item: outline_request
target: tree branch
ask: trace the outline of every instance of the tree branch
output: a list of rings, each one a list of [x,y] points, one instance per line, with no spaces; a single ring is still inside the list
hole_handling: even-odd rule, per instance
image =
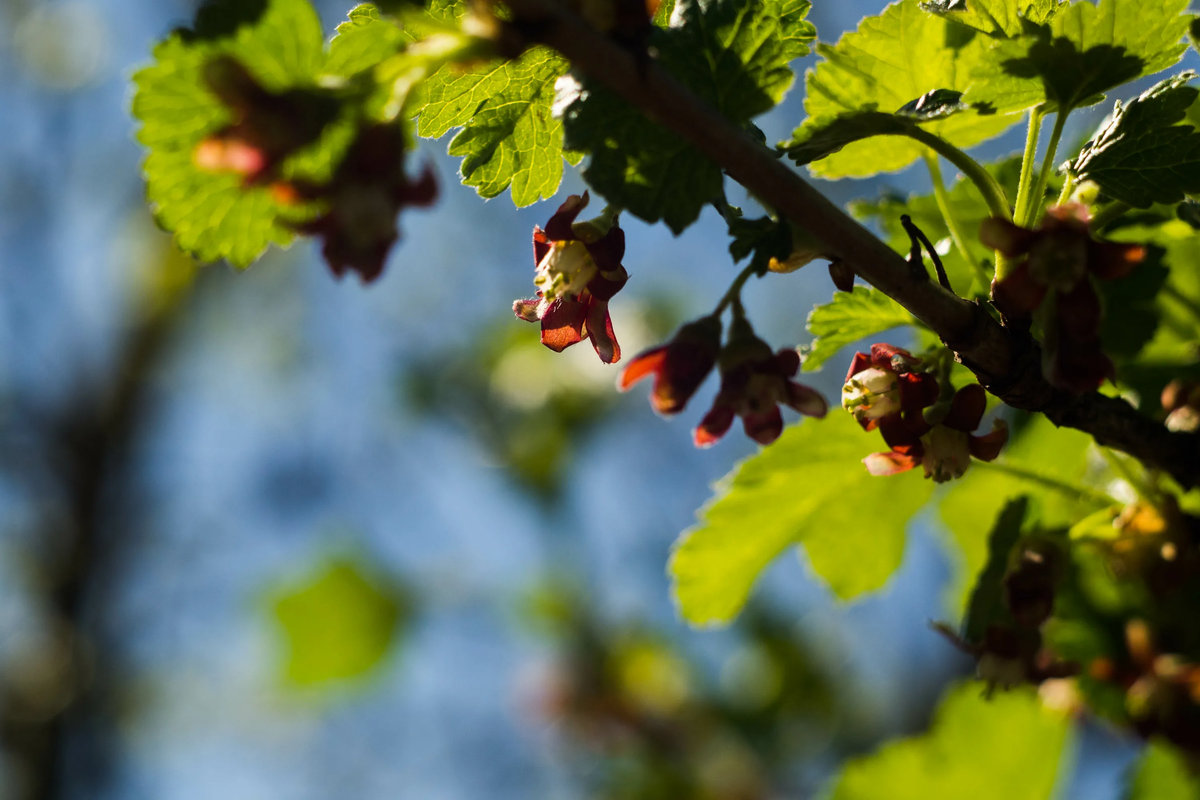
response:
[[[1100,444],[1127,452],[1150,466],[1168,471],[1186,488],[1200,486],[1200,435],[1171,433],[1162,425],[1141,415],[1127,402],[1093,393],[1077,396],[1052,388],[1042,376],[1039,350],[1029,337],[1002,327],[982,306],[965,301],[929,280],[915,278],[906,261],[744,132],[739,130],[652,62],[647,63],[585,23],[564,4],[555,0],[506,0],[517,20],[505,30],[514,47],[541,42],[559,51],[577,69],[612,90],[654,122],[684,138],[755,195],[825,245],[829,254],[844,261],[864,280],[891,297],[938,334],[988,390],[1014,408],[1044,413],[1056,424],[1090,433]]]

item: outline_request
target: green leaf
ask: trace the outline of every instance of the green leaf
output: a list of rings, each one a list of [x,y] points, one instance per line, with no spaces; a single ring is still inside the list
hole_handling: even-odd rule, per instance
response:
[[[964,608],[968,592],[986,564],[988,555],[987,521],[996,519],[1003,507],[1014,498],[1026,494],[1031,500],[1031,517],[1047,528],[1072,524],[1096,508],[1096,504],[1083,497],[1062,492],[1047,485],[975,462],[970,471],[950,488],[941,501],[938,513],[949,529],[962,557],[962,568],[958,585],[952,591],[954,609]],[[1090,437],[1073,429],[1057,428],[1042,415],[1035,415],[1014,433],[1014,438],[1001,456],[998,464],[1028,470],[1068,484],[1078,484],[1085,474]]]
[[[466,72],[449,65],[430,77],[423,87],[425,102],[420,111],[417,133],[426,138],[439,138],[452,128],[462,127],[449,146],[450,155],[463,157],[462,174],[464,184],[475,187],[482,197],[493,198],[511,186],[513,203],[520,208],[554,195],[561,183],[564,157],[562,123],[552,115],[555,81],[567,72],[568,62],[546,47],[531,48],[517,60],[494,62]]]
[[[808,0],[683,0],[675,7],[675,26],[652,34],[649,44],[659,52],[658,63],[738,126],[778,104],[795,79],[789,62],[809,52],[808,44],[816,37],[815,27],[804,19],[810,7]],[[657,126],[603,87],[590,82],[564,113],[568,148],[592,154],[583,176],[601,196],[649,222],[663,221],[677,234],[696,220],[705,204],[721,195],[722,179],[720,168],[676,135]]]
[[[347,21],[338,26],[336,35],[333,39],[322,71],[328,75],[348,78],[374,67],[380,62],[404,49],[407,37],[402,29],[394,20],[383,18],[375,5],[367,3],[358,6],[349,13]]]
[[[308,581],[286,592],[274,602],[274,612],[288,645],[286,673],[289,680],[297,685],[308,686],[360,676],[379,665],[392,648],[397,637],[397,627],[406,612],[400,593],[379,586],[367,578],[355,564],[341,560],[334,560],[325,565]]]
[[[1132,782],[1128,800],[1196,800],[1200,795],[1200,786],[1181,755],[1166,742],[1155,741],[1146,747]]]
[[[1021,532],[1028,510],[1029,502],[1027,497],[1022,496],[1008,502],[1002,509],[988,537],[988,558],[972,592],[963,628],[963,638],[968,644],[977,645],[982,643],[988,627],[1009,615],[1004,600],[1004,581],[1008,568],[1010,554],[1021,536]]]
[[[926,11],[943,16],[947,19],[973,28],[989,35],[1003,37],[1015,37],[1021,35],[1025,29],[1025,21],[1043,25],[1061,9],[1060,0],[937,0],[933,2],[922,2],[921,7]]]
[[[1137,208],[1150,208],[1154,203],[1173,204],[1181,202],[1186,194],[1200,192],[1200,133],[1191,124],[1183,124],[1189,109],[1200,95],[1200,91],[1186,85],[1197,75],[1188,71],[1158,84],[1124,106],[1118,101],[1110,120],[1067,167],[1081,179],[1094,181],[1111,197]]]
[[[964,97],[968,103],[988,103],[1001,112],[1019,111],[1048,102],[1051,108],[1072,109],[1099,102],[1105,92],[1140,77],[1157,73],[1176,64],[1188,48],[1183,42],[1191,17],[1185,14],[1189,0],[1164,0],[1147,4],[1144,0],[1101,0],[1098,6],[1086,0],[1064,6],[1046,25],[1039,27],[1036,34],[1000,42],[970,76],[973,84]]]
[[[786,430],[776,443],[741,463],[717,488],[717,497],[700,511],[700,524],[684,533],[676,544],[669,566],[676,600],[684,619],[695,625],[728,623],[739,613],[761,571],[780,554],[792,545],[803,544],[814,571],[838,598],[850,599],[882,587],[902,562],[906,524],[932,494],[933,484],[922,479],[920,470],[886,478],[871,477],[861,462],[866,455],[886,447],[879,435],[864,433],[850,415],[834,410],[824,420],[810,420]]]
[[[808,119],[803,126],[797,129],[792,139],[779,145],[795,163],[802,166],[837,153],[850,144],[870,137],[887,135],[904,136],[914,127],[914,122],[899,115],[875,111],[852,111],[835,115]]]
[[[141,123],[137,140],[151,150],[144,164],[148,198],[161,225],[173,232],[180,247],[206,262],[225,259],[239,268],[249,265],[272,243],[286,247],[295,236],[279,215],[296,211],[275,201],[268,187],[243,187],[240,176],[202,171],[193,164],[193,152],[200,141],[229,123],[229,112],[203,83],[202,68],[212,57],[224,54],[235,56],[267,90],[276,91],[312,87],[325,56],[320,20],[307,0],[269,0],[261,14],[239,27],[232,27],[224,38],[213,38],[223,28],[214,22],[205,25],[203,33],[177,32],[154,50],[154,63],[136,72],[133,114]],[[311,149],[318,150],[326,146],[319,142]]]
[[[974,800],[1048,800],[1053,792],[1060,761],[1069,732],[1068,720],[1044,708],[1033,690],[1020,690],[998,694],[988,701],[977,683],[966,683],[950,691],[939,710],[929,734],[886,744],[874,754],[849,761],[832,794],[832,800],[929,800],[933,798],[970,798]]]
[[[802,368],[806,371],[814,371],[819,369],[842,348],[858,340],[899,326],[915,324],[915,318],[895,301],[878,290],[856,285],[851,292],[836,292],[831,303],[815,306],[808,317],[808,329],[816,337],[805,357]]]
[[[881,15],[863,19],[857,31],[843,36],[835,46],[819,45],[817,49],[825,60],[807,73],[806,120],[794,134],[793,141],[808,140],[811,128],[828,125],[829,121],[849,112],[892,112],[937,89],[964,92],[970,87],[970,71],[984,60],[992,40],[982,36],[960,35],[964,28],[921,10],[918,0],[902,0],[889,6]],[[926,152],[926,146],[899,136],[850,143],[842,150],[810,165],[813,174],[823,178],[860,177],[902,170]],[[1020,120],[981,112],[977,109],[930,121],[921,127],[959,147],[970,147],[999,134]]]

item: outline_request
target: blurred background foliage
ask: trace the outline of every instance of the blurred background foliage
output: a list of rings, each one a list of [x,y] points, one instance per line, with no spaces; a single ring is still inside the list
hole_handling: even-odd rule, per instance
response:
[[[378,286],[335,281],[308,247],[273,253],[247,273],[191,263],[153,225],[145,207],[128,107],[128,77],[160,36],[193,17],[191,0],[3,0],[0,4],[0,557],[0,798],[690,798],[737,800],[815,796],[848,756],[869,752],[888,737],[925,732],[946,687],[972,665],[925,625],[959,607],[956,565],[941,542],[994,515],[952,505],[913,524],[903,568],[877,596],[839,606],[797,558],[773,565],[744,617],[727,631],[691,632],[671,608],[664,569],[671,543],[719,477],[752,448],[733,439],[706,453],[692,450],[686,432],[707,404],[705,395],[674,425],[653,418],[643,399],[614,393],[615,375],[581,347],[555,358],[507,308],[531,290],[530,230],[553,212],[553,201],[515,212],[504,198],[486,204],[455,180],[456,163],[428,147],[419,154],[440,173],[444,199],[434,213],[405,215],[405,239]],[[713,212],[681,237],[628,220],[630,288],[614,304],[615,326],[629,354],[710,307],[733,274],[720,221]],[[983,722],[976,688],[953,690],[930,735],[892,744],[884,760],[850,770],[836,797],[889,796],[953,747],[997,746],[1023,736],[1057,760],[1063,727],[1029,721],[1034,703],[1019,692]],[[1114,731],[1089,724],[1072,739],[1077,772],[1047,773],[1061,798],[1119,798],[1138,746]],[[830,290],[821,269],[748,290],[757,327],[774,342],[803,343],[806,312]],[[817,1],[811,17],[827,42],[885,4],[881,0]],[[884,179],[821,185],[837,202],[929,189],[917,172]],[[759,122],[771,141],[785,137],[801,116],[802,88]],[[963,785],[1004,787],[1004,774],[948,775],[950,797]],[[1163,768],[1137,777],[1141,785],[1180,785],[1166,753]],[[834,397],[848,352],[813,379]],[[349,3],[318,2],[328,30],[345,15]],[[984,147],[990,157],[1020,149],[1019,132]],[[1078,124],[1081,138],[1104,114],[1097,109]],[[979,469],[969,481],[1005,480]],[[570,171],[563,191],[583,188]]]

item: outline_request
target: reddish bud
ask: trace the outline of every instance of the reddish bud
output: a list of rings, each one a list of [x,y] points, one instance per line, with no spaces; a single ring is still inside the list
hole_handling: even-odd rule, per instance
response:
[[[642,353],[631,360],[619,379],[618,388],[626,392],[634,383],[651,375],[655,377],[650,403],[657,413],[667,416],[680,412],[714,367],[721,348],[722,327],[718,317],[709,316],[683,326],[667,344]]]

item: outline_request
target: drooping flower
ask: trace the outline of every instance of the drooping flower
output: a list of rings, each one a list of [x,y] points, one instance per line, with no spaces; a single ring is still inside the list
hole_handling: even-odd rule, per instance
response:
[[[992,461],[998,456],[1008,437],[1007,425],[1001,420],[996,421],[991,432],[981,437],[973,433],[982,420],[986,407],[986,392],[977,384],[971,384],[955,393],[945,418],[938,424],[929,424],[920,411],[909,411],[880,418],[879,427],[886,443],[891,447],[891,451],[872,454],[863,460],[869,473],[878,476],[894,475],[922,465],[926,477],[940,483],[961,477],[969,467],[972,456],[983,461]]]
[[[324,238],[323,254],[335,275],[340,278],[350,271],[357,272],[364,283],[371,283],[382,273],[388,253],[399,237],[396,217],[405,206],[426,207],[435,202],[439,191],[431,168],[427,165],[417,180],[411,180],[405,170],[405,144],[403,132],[399,126],[379,124],[361,130],[329,183],[321,186],[298,183],[295,189],[303,199],[323,201],[327,209],[314,220],[296,225],[297,231]]]
[[[935,376],[912,370],[922,362],[906,350],[886,344],[873,344],[870,354],[856,353],[847,374],[846,382],[842,390],[842,404],[844,409],[850,412],[865,430],[874,430],[882,418],[906,411],[916,412],[936,402],[938,394],[938,385]]]
[[[805,416],[823,417],[829,408],[826,399],[815,390],[791,380],[800,367],[800,355],[793,349],[785,349],[773,354],[769,345],[755,335],[748,321],[739,317],[732,324],[729,340],[718,359],[721,376],[721,386],[713,405],[694,432],[694,442],[699,447],[710,447],[722,438],[732,426],[735,417],[741,416],[746,435],[763,445],[773,443],[783,432],[783,420],[778,404],[783,403]]]
[[[1044,221],[1036,230],[1025,229],[999,217],[984,220],[980,234],[982,242],[1010,258],[1021,259],[1004,279],[993,283],[992,294],[997,308],[1009,318],[1025,317],[1051,299],[1044,327],[1045,333],[1043,370],[1048,381],[1061,388],[1080,393],[1094,390],[1115,372],[1111,360],[1102,352],[1099,332],[1102,315],[1100,301],[1092,281],[1123,277],[1146,258],[1147,250],[1142,246],[1097,241],[1091,237],[1088,225],[1091,216],[1084,205],[1073,203],[1050,208]]]
[[[219,56],[205,64],[203,75],[206,85],[228,109],[233,118],[230,124],[199,142],[193,154],[193,162],[201,169],[214,172],[231,172],[241,176],[247,185],[264,184],[277,177],[277,168],[287,157],[316,140],[338,113],[338,103],[332,97],[317,90],[290,90],[278,93],[269,91],[256,80],[241,62],[231,56]]]
[[[607,303],[626,285],[628,275],[621,263],[625,248],[625,238],[614,213],[607,212],[591,221],[574,222],[588,203],[589,196],[586,192],[581,196],[571,195],[550,219],[544,230],[535,226],[533,240],[536,271],[534,283],[538,290],[535,298],[515,301],[512,308],[519,319],[541,322],[542,343],[556,352],[589,338],[603,363],[616,363],[620,358],[620,348],[613,330]]]
[[[666,417],[679,413],[714,368],[721,349],[722,326],[718,316],[709,316],[683,326],[669,342],[646,351],[633,358],[625,368],[618,382],[618,388],[625,392],[635,383],[649,376],[654,375],[654,384],[650,398],[654,411]]]

